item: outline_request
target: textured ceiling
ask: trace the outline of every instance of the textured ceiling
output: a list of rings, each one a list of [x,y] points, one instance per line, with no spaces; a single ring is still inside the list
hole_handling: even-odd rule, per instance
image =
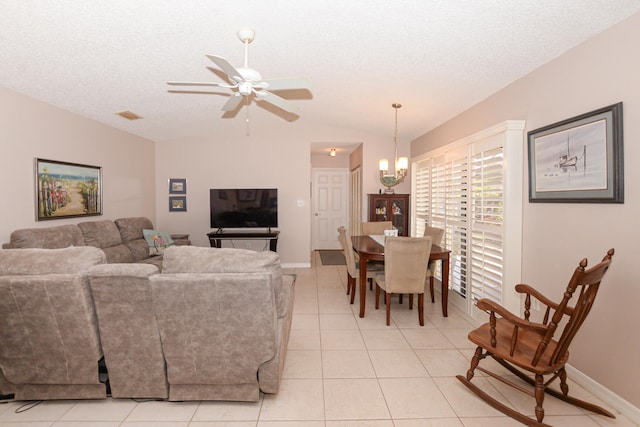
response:
[[[235,33],[246,26],[256,30],[256,38],[249,48],[249,64],[266,78],[305,76],[312,80],[311,93],[282,93],[299,107],[299,118],[253,104],[249,109],[251,123],[317,127],[324,125],[392,134],[394,115],[392,102],[404,104],[399,113],[399,138],[414,139],[590,37],[640,10],[640,0],[324,0],[247,0],[225,1],[198,0],[172,1],[0,0],[0,85],[129,132],[157,141],[244,127],[245,108],[234,117],[224,117],[220,109],[228,98],[228,90],[211,90],[212,94],[169,94],[166,80],[222,82],[221,78],[206,67],[215,67],[204,54],[221,55],[238,67],[244,62],[244,48]],[[113,113],[129,109],[145,118],[131,123]]]

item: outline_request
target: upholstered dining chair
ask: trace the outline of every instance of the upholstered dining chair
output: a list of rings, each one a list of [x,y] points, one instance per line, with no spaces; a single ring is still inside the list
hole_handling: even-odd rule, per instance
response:
[[[389,230],[393,229],[392,221],[381,221],[377,222],[362,222],[362,231],[364,235],[383,235],[385,230]]]
[[[356,261],[355,252],[351,240],[351,233],[344,227],[342,226],[337,229],[339,233],[338,238],[343,249],[347,268],[347,295],[350,295],[350,303],[353,304],[355,300],[355,291],[360,275],[359,263]],[[384,265],[380,263],[367,263],[367,279],[371,284],[376,275],[384,271]]]
[[[432,237],[405,237],[387,236],[385,240],[384,255],[384,274],[378,274],[375,278],[376,287],[375,296],[375,309],[379,308],[380,289],[385,291],[386,309],[386,325],[390,325],[391,294],[409,294],[409,308],[413,309],[413,295],[418,293],[418,313],[420,326],[424,326],[424,291],[429,259],[432,243]]]
[[[432,244],[434,245],[441,246],[442,240],[444,234],[444,230],[440,228],[428,226],[426,226],[422,237],[432,237]],[[429,281],[429,285],[431,301],[433,303],[435,302],[434,293],[434,264],[430,261],[428,265],[427,276],[427,280]]]

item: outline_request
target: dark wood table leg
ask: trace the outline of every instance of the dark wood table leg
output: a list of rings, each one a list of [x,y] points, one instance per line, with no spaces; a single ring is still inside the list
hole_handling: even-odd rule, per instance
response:
[[[447,255],[443,258],[442,263],[442,287],[441,291],[442,295],[442,307],[443,317],[448,317],[448,294],[449,276],[450,260],[450,256],[448,252]]]
[[[367,271],[367,257],[363,256],[363,254],[360,254],[359,268],[360,286],[360,308],[359,317],[363,318],[365,315],[366,297]]]

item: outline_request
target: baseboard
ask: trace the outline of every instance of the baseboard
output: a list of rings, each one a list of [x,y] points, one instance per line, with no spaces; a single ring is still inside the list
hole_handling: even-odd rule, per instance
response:
[[[624,416],[637,425],[640,425],[640,409],[636,407],[624,399],[572,366],[568,364],[565,367],[568,374],[571,379]]]
[[[281,268],[311,268],[311,263],[283,263],[282,265],[281,263]]]

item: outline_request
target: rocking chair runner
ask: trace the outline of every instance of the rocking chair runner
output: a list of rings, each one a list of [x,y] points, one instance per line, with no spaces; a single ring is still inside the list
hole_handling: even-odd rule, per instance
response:
[[[524,424],[532,426],[546,426],[542,423],[544,416],[543,402],[545,393],[596,413],[614,418],[613,414],[594,404],[577,399],[568,395],[567,375],[565,367],[569,357],[569,346],[588,314],[596,297],[601,280],[611,264],[614,249],[610,249],[600,263],[585,271],[587,259],[583,259],[573,274],[560,303],[553,302],[528,285],[520,284],[515,287],[516,291],[525,295],[524,319],[514,315],[494,302],[484,299],[478,301],[477,307],[491,314],[489,322],[470,332],[468,337],[477,347],[466,376],[457,375],[458,379],[477,395],[498,410]],[[475,368],[517,389],[535,397],[535,420],[500,403],[471,382]],[[534,386],[534,393],[488,370],[478,366],[479,362],[489,355],[515,375]],[[529,321],[532,296],[547,307],[541,324]],[[565,319],[566,323],[558,340],[552,339],[560,323]],[[561,392],[547,388],[551,383],[559,377]],[[576,304],[572,308],[568,304],[574,293],[580,287]],[[550,310],[554,310],[552,318],[549,323]],[[545,381],[546,374],[551,377]]]

